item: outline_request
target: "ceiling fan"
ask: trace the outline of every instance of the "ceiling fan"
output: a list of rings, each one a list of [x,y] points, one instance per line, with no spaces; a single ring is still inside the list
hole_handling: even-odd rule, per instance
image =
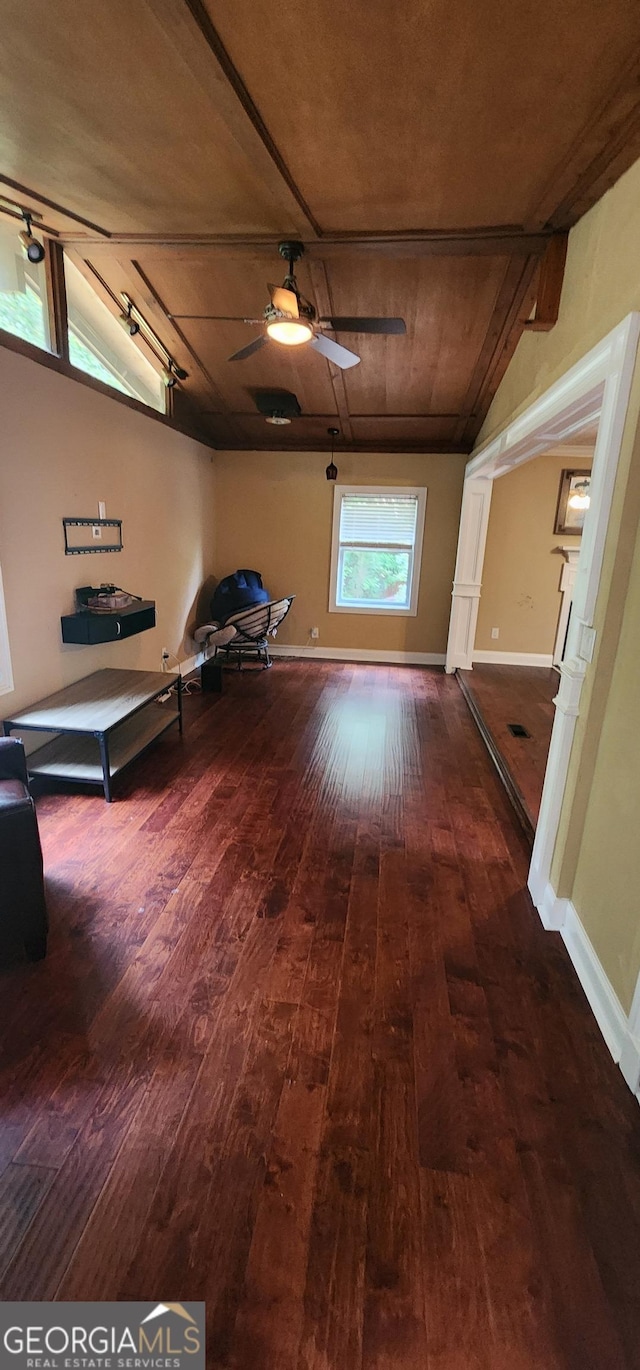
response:
[[[271,299],[264,311],[262,319],[227,320],[264,325],[264,332],[231,356],[229,361],[243,361],[273,341],[286,346],[298,346],[306,344],[342,369],[347,369],[359,363],[361,357],[325,335],[325,328],[335,332],[356,332],[365,334],[406,334],[406,323],[401,317],[317,317],[315,307],[301,295],[293,268],[304,252],[304,245],[297,241],[284,241],[279,244],[280,255],[287,260],[289,269],[282,287],[268,285]]]

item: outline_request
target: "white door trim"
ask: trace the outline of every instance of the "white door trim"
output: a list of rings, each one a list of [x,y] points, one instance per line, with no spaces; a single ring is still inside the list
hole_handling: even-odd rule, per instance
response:
[[[611,504],[640,333],[640,314],[634,311],[506,428],[474,453],[466,469],[446,665],[447,672],[472,665],[473,643],[479,600],[490,495],[486,495],[481,512],[471,496],[500,476],[539,455],[599,419],[592,471],[591,502],[585,521],[573,595],[573,604],[565,658],[562,664],[556,710],[528,882],[534,904],[541,911],[549,881],[572,744],[585,675],[595,647],[593,620]],[[469,584],[465,584],[464,568],[470,568]]]

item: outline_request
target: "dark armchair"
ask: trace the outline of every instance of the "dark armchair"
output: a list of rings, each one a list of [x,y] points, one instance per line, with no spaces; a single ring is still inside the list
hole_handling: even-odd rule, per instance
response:
[[[43,863],[35,807],[27,786],[27,771],[23,744],[15,738],[0,738],[0,947],[22,943],[30,960],[38,960],[46,955],[48,923],[44,892]]]

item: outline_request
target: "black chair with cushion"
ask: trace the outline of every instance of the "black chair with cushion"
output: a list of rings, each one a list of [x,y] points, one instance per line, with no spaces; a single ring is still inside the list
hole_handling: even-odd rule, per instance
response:
[[[42,853],[34,804],[28,790],[25,754],[23,744],[15,738],[0,738],[0,948],[22,943],[30,960],[38,960],[46,955],[48,923],[44,889]]]

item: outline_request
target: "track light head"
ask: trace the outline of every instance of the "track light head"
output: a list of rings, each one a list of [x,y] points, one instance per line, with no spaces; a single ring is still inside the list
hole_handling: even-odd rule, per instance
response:
[[[21,243],[25,249],[28,260],[35,264],[39,264],[44,260],[45,254],[45,248],[33,235],[31,229],[31,216],[27,214],[24,215],[25,228],[19,235]]]
[[[126,332],[132,337],[136,336],[140,331],[140,325],[132,316],[131,308],[129,307],[126,312],[122,312],[119,316],[118,321]]]
[[[173,362],[172,367],[173,374],[177,380],[182,381],[186,380],[188,377],[188,372],[183,368],[174,363]]]
[[[168,389],[174,388],[177,383],[176,377],[170,369],[166,368],[163,371],[163,377],[165,385]]]

